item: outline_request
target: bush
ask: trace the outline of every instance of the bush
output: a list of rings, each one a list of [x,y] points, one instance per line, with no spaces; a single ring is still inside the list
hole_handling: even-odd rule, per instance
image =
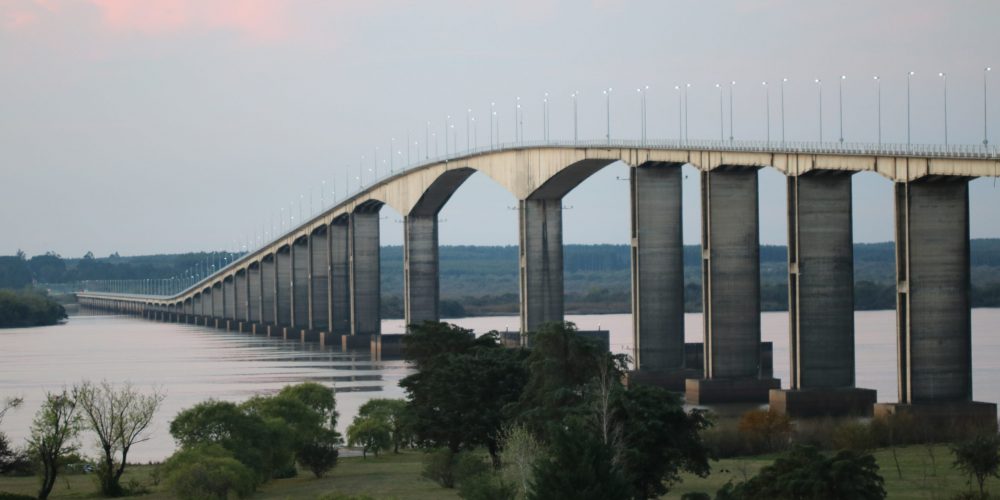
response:
[[[0,500],[35,500],[35,497],[31,496],[4,492],[0,492]]]
[[[323,429],[323,431],[316,433],[312,440],[307,442],[300,448],[296,454],[299,463],[310,470],[314,474],[316,478],[320,478],[337,464],[339,453],[337,446],[339,442],[339,437],[335,432]]]
[[[422,476],[433,481],[446,488],[453,488],[465,480],[489,472],[490,468],[482,459],[467,452],[454,453],[448,447],[430,451],[424,461],[425,466],[422,472]]]
[[[961,471],[976,479],[980,496],[986,496],[984,484],[988,477],[997,477],[1000,470],[1000,436],[995,434],[981,435],[957,444],[951,448],[955,456],[954,466]]]
[[[233,454],[221,446],[212,444],[193,447],[180,450],[170,457],[163,465],[167,488],[180,499],[216,500],[227,500],[231,494],[243,499],[253,493],[256,486],[256,480],[254,472],[234,458]]]
[[[747,412],[741,417],[738,428],[746,440],[752,454],[771,452],[785,449],[788,445],[791,436],[792,428],[790,417],[786,414],[768,409],[769,410],[752,410]]]
[[[490,472],[487,472],[463,478],[459,484],[458,493],[461,498],[467,500],[515,500],[518,496],[516,486],[512,483],[505,481],[498,473]]]

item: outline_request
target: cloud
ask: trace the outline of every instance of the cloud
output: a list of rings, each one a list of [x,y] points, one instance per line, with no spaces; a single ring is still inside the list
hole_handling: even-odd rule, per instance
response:
[[[86,0],[100,10],[102,22],[106,27],[119,32],[131,32],[149,35],[165,35],[185,31],[206,31],[230,30],[252,39],[260,41],[275,41],[286,37],[291,30],[289,16],[289,2],[284,0]]]

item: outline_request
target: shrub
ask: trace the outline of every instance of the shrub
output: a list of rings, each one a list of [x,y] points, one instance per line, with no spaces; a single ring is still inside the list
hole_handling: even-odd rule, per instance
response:
[[[738,428],[754,454],[782,450],[788,446],[792,430],[791,420],[787,414],[781,413],[769,409],[767,410],[752,410],[747,412],[741,417]]]
[[[467,452],[454,453],[448,447],[430,451],[424,461],[424,468],[422,476],[433,481],[446,488],[451,488],[467,479],[489,472],[490,468],[482,459]]]
[[[256,484],[255,475],[252,470],[235,459],[232,453],[221,446],[213,444],[194,447],[180,450],[170,457],[163,465],[168,489],[180,499],[217,500],[226,500],[232,494],[242,499],[254,492]]]
[[[487,472],[463,478],[459,484],[458,493],[461,498],[467,500],[515,500],[518,496],[517,489],[514,484],[503,480],[500,474],[492,472]]]
[[[328,430],[324,430],[315,434],[312,440],[308,441],[300,448],[296,454],[299,463],[310,470],[314,474],[316,478],[320,478],[337,464],[339,453],[337,446],[339,442],[339,437],[335,432]]]
[[[954,466],[958,469],[975,478],[978,485],[980,496],[987,496],[984,487],[985,480],[989,477],[997,477],[1000,470],[1000,437],[995,434],[981,435],[957,444],[951,448],[955,456]]]
[[[35,500],[35,497],[31,496],[4,492],[0,492],[0,500]]]

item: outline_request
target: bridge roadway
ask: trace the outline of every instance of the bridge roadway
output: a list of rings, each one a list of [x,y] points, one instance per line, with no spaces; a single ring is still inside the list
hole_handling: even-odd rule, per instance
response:
[[[772,407],[796,415],[910,412],[930,418],[996,421],[996,404],[972,402],[968,180],[1000,173],[1000,150],[996,147],[696,141],[593,141],[506,144],[441,158],[389,175],[177,295],[143,296],[81,291],[81,304],[114,310],[128,310],[171,321],[191,321],[256,331],[277,329],[298,336],[343,336],[344,343],[380,334],[379,209],[387,204],[404,216],[405,319],[408,325],[439,318],[438,213],[457,189],[476,171],[488,176],[519,199],[520,253],[520,330],[528,333],[547,321],[563,321],[562,198],[590,175],[616,161],[631,166],[632,299],[636,369],[631,379],[685,392],[690,403],[770,402]],[[878,173],[894,182],[897,274],[898,404],[875,404],[875,391],[855,387],[851,174],[865,171]],[[773,167],[787,176],[791,390],[780,390],[779,380],[761,376],[760,346],[758,168]],[[685,366],[682,240],[681,167],[688,163],[701,170],[702,254],[705,359],[703,371]]]

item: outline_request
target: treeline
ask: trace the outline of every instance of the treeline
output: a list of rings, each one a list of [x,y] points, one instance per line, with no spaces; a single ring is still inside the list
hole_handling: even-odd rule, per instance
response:
[[[0,328],[30,327],[56,324],[67,317],[65,308],[60,304],[42,292],[27,290],[14,291],[10,290],[0,290]]]

